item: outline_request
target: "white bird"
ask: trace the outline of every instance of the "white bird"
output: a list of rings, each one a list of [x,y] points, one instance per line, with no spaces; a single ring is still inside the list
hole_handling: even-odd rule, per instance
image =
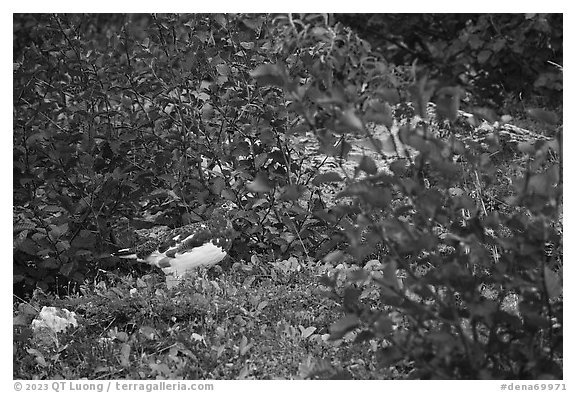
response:
[[[236,233],[233,228],[229,217],[233,204],[226,203],[215,209],[210,219],[176,228],[151,231],[151,237],[133,247],[119,250],[113,255],[126,259],[134,259],[139,262],[146,263],[161,268],[167,276],[171,276],[179,280],[188,273],[201,266],[211,266],[220,262],[226,257]]]

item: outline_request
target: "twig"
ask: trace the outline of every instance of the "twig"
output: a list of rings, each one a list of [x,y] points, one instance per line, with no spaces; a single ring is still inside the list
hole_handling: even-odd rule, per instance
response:
[[[299,233],[299,231],[296,227],[295,223],[292,220],[291,222],[292,224],[300,242],[302,246],[307,258],[307,262],[311,261],[311,259],[306,247]]]
[[[110,323],[104,328],[100,335],[100,337],[102,336],[104,332],[108,330],[113,323],[115,322],[116,318],[115,316]]]
[[[30,303],[18,296],[14,294],[13,293],[13,297],[17,298],[18,299],[23,303],[27,304],[32,307],[38,312],[41,310],[39,310]]]

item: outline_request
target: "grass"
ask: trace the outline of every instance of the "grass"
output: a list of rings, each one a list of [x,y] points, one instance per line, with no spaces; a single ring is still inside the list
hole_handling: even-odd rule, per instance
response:
[[[204,274],[167,291],[161,271],[138,278],[109,275],[107,282],[82,287],[82,294],[59,299],[37,292],[29,304],[38,310],[47,305],[65,308],[76,313],[80,326],[59,335],[59,345],[30,352],[32,333],[27,325],[16,328],[14,349],[15,353],[14,378],[21,379],[164,379],[285,379],[345,377],[366,379],[383,377],[373,362],[366,362],[370,346],[353,344],[348,339],[333,341],[328,340],[329,326],[343,315],[341,304],[324,296],[317,281],[318,267],[309,266],[299,271],[276,271],[273,278],[238,269],[210,279]]]

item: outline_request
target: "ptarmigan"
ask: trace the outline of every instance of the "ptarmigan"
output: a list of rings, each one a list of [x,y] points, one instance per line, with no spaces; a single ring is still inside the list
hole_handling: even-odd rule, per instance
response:
[[[186,274],[201,266],[212,266],[222,261],[230,249],[235,233],[230,220],[230,213],[234,205],[230,203],[224,203],[223,205],[215,209],[208,220],[187,225],[178,228],[153,231],[153,236],[141,243],[133,247],[117,251],[114,255],[121,258],[132,259],[161,268],[165,274],[178,280]]]

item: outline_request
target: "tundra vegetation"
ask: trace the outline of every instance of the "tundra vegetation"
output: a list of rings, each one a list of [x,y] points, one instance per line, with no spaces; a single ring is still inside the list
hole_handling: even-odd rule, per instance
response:
[[[562,14],[249,15],[229,14],[78,15],[14,14],[13,179],[14,379],[294,379],[559,379],[563,378],[562,211]],[[160,269],[112,257],[113,251],[133,245],[142,233],[158,226],[176,227],[205,219],[210,208],[225,200],[234,201],[236,238],[227,260],[173,288],[166,288]],[[49,321],[63,328],[49,330]]]

